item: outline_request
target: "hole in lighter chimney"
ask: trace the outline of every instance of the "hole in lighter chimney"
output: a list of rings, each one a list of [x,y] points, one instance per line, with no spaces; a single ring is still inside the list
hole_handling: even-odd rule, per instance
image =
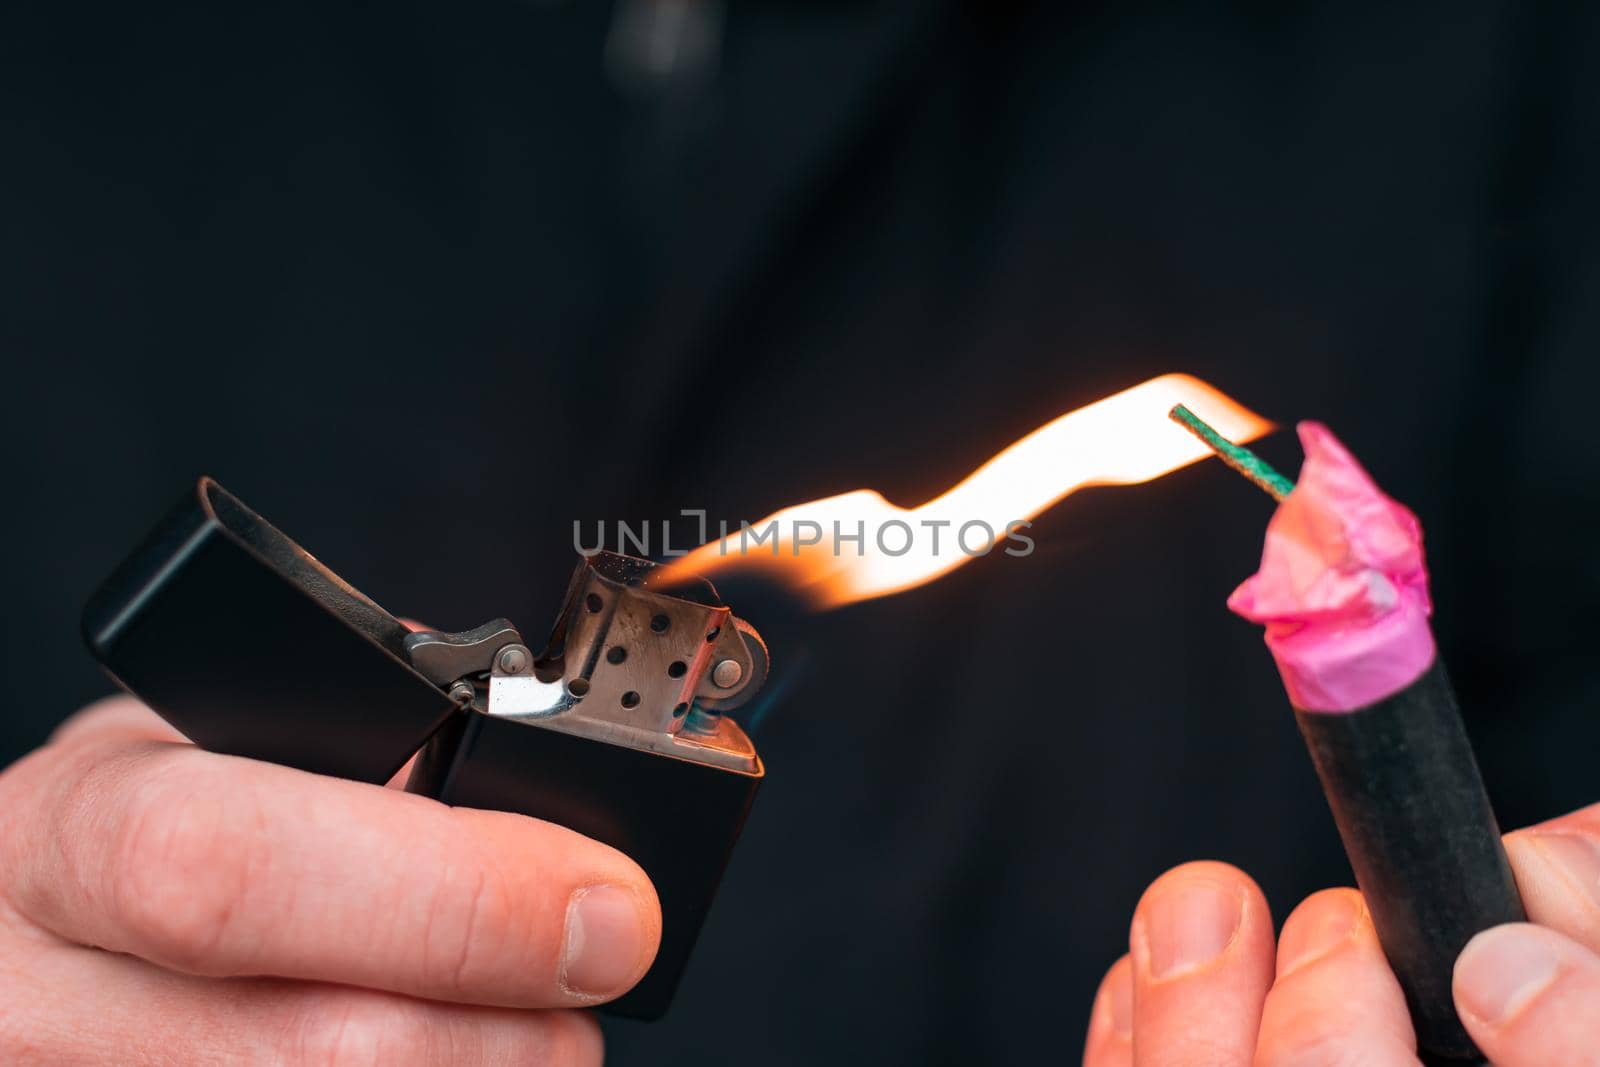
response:
[[[603,607],[603,601],[598,595],[592,593],[587,595],[585,602],[587,610],[591,613],[599,613]]]
[[[640,694],[631,690],[624,693],[621,698],[621,705],[627,708],[632,708],[637,706],[640,702]]]
[[[668,675],[673,678],[678,678],[683,676],[686,672],[687,668],[685,663],[681,661],[673,661],[669,666],[667,670]]]
[[[608,650],[606,658],[608,662],[614,665],[623,663],[627,657],[627,650],[622,646],[613,646]]]

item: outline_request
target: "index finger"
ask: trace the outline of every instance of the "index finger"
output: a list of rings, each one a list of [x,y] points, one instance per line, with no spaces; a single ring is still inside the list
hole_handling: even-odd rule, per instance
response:
[[[431,998],[511,1007],[546,1007],[593,1003],[623,993],[648,969],[659,939],[660,917],[654,890],[640,868],[623,854],[563,828],[512,814],[451,808],[427,798],[200,750],[191,745],[134,740],[110,730],[102,743],[89,742],[35,755],[5,808],[0,861],[10,902],[23,916],[69,940],[136,955],[178,971],[212,976],[271,975],[350,984]]]
[[[1264,1004],[1255,1067],[1315,1063],[1358,1063],[1375,1067],[1418,1067],[1414,1034],[1399,983],[1389,969],[1362,897],[1355,889],[1339,888],[1316,893],[1298,906],[1285,923],[1279,942],[1276,978]]]

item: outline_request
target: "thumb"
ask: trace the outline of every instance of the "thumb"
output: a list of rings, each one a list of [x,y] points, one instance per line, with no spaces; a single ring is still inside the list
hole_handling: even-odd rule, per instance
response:
[[[1600,803],[1570,814],[1506,835],[1505,844],[1528,916],[1532,922],[1558,931],[1600,953]]]

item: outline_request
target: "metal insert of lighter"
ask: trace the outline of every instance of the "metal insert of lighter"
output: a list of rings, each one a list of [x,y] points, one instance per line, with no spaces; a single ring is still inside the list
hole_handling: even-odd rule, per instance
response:
[[[381,784],[417,754],[407,788],[453,805],[507,810],[558,823],[624,851],[643,867],[656,886],[663,912],[662,942],[655,963],[636,987],[605,1010],[646,1019],[662,1015],[671,999],[765,770],[758,753],[739,725],[723,715],[756,695],[768,672],[767,650],[753,628],[733,615],[704,578],[670,579],[650,561],[605,552],[580,559],[549,642],[536,654],[503,618],[462,633],[413,632],[212,481],[204,478],[90,598],[83,615],[84,640],[113,677],[203,748]]]

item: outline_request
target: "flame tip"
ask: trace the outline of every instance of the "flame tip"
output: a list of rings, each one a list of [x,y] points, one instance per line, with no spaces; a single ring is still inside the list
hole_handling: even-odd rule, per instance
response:
[[[981,555],[991,555],[1012,532],[1011,523],[1030,520],[1062,498],[1088,485],[1145,483],[1212,454],[1206,446],[1188,434],[1169,434],[1155,428],[1158,423],[1174,429],[1168,417],[1179,407],[1189,407],[1233,442],[1251,441],[1279,428],[1208,383],[1187,373],[1173,371],[1069,411],[1020,438],[943,494],[913,509],[896,506],[875,489],[863,488],[782,508],[751,527],[764,530],[772,523],[806,523],[809,531],[804,541],[794,529],[780,530],[781,555],[742,542],[743,531],[704,545],[671,564],[706,574],[735,565],[773,570],[781,582],[817,610],[830,610],[860,600],[901,592],[932,580],[978,556],[954,551],[950,543],[959,531],[979,522],[999,535]],[[933,549],[897,533],[893,545],[884,545],[882,531],[895,524],[909,532],[918,525],[944,528],[944,542]],[[847,541],[853,542],[854,552],[842,552]],[[848,523],[848,534],[834,524]],[[857,539],[857,523],[866,536]]]

